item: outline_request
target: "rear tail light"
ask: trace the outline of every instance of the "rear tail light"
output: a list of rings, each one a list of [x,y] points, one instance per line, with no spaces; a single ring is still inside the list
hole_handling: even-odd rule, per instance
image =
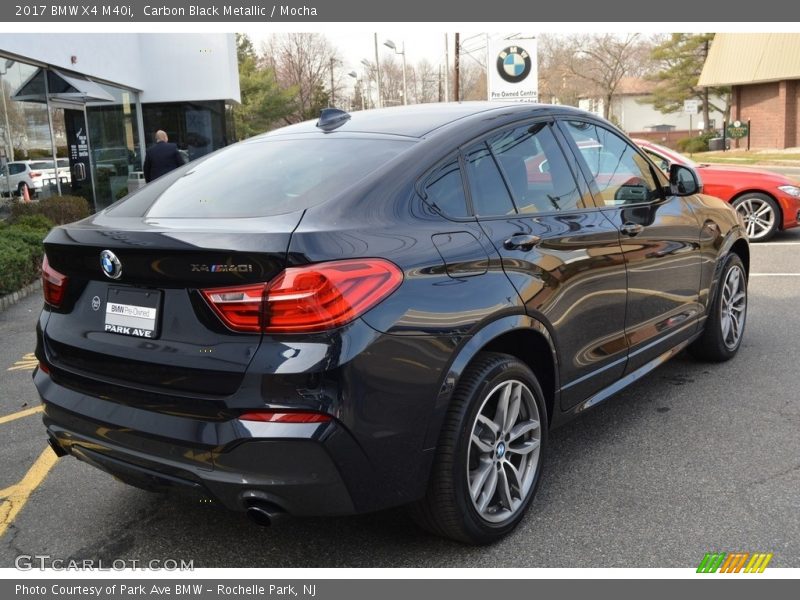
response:
[[[202,290],[202,294],[227,327],[235,331],[249,332],[260,331],[271,333],[295,333],[323,331],[347,324],[376,305],[391,294],[402,282],[402,271],[393,263],[380,259],[360,259],[337,261],[284,269],[273,281],[263,284]]]
[[[56,308],[60,307],[65,295],[68,277],[58,272],[50,266],[46,255],[45,254],[42,265],[42,279],[43,291],[45,302],[51,306]]]
[[[40,172],[33,171],[29,173],[31,178],[36,178],[41,176],[43,174]]]
[[[245,413],[239,416],[239,420],[265,422],[290,423],[322,423],[331,421],[332,417],[326,413],[308,412],[286,412],[264,411],[254,411]]]

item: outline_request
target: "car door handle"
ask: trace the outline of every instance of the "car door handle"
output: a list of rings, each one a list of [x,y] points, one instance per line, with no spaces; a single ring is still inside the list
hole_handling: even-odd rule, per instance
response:
[[[640,224],[636,223],[629,223],[622,224],[621,232],[629,236],[636,236],[644,230],[644,226]]]
[[[515,234],[505,241],[503,245],[506,250],[519,250],[528,251],[541,241],[541,237],[531,234]]]

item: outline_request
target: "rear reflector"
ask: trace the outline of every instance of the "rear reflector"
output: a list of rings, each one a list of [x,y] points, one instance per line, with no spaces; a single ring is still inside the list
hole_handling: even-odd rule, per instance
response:
[[[265,412],[251,412],[245,413],[239,416],[239,420],[266,422],[289,423],[320,423],[332,421],[332,417],[328,414],[312,412],[277,412],[267,411]]]
[[[49,368],[44,362],[40,361],[38,365],[39,370],[47,374],[51,373]]]
[[[44,298],[46,303],[53,307],[58,308],[62,303],[65,293],[68,280],[68,277],[58,272],[50,266],[46,254],[43,259],[42,270],[42,281]]]
[[[323,331],[347,324],[385,299],[399,286],[403,278],[402,271],[393,263],[380,259],[359,259],[328,262],[284,269],[271,283],[202,290],[202,294],[219,317],[231,330],[244,332],[297,333]]]

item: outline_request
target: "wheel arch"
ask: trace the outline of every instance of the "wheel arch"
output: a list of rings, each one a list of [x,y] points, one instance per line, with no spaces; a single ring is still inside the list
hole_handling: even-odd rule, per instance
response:
[[[510,354],[525,363],[536,375],[545,396],[545,404],[548,415],[548,423],[552,422],[554,407],[558,406],[557,399],[559,386],[558,369],[558,359],[552,333],[544,322],[526,315],[514,315],[500,318],[488,324],[464,343],[458,351],[443,379],[438,397],[430,417],[425,439],[425,448],[432,448],[436,446],[451,397],[465,371],[480,352],[489,351]]]

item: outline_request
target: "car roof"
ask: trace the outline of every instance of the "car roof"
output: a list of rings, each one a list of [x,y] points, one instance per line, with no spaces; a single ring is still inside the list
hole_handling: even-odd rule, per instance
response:
[[[473,117],[482,118],[493,116],[492,114],[527,113],[548,112],[554,109],[564,110],[576,114],[586,115],[587,113],[569,107],[526,103],[502,103],[485,101],[482,102],[434,103],[350,112],[350,119],[335,129],[336,132],[367,133],[394,135],[420,138],[448,124]],[[268,136],[287,135],[301,133],[317,133],[321,131],[316,125],[317,118],[305,122],[275,130],[257,138]]]

